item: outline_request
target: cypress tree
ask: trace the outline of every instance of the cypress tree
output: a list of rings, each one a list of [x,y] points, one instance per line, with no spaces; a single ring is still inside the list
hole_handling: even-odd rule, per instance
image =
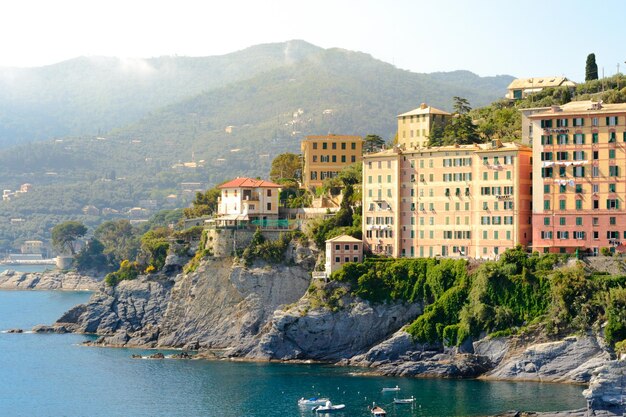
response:
[[[598,79],[598,68],[596,62],[595,55],[596,54],[592,53],[587,56],[586,65],[585,77],[585,81],[596,80]]]

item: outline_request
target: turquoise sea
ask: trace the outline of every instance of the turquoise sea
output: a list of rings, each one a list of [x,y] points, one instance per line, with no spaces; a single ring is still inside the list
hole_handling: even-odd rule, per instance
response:
[[[233,416],[314,416],[309,409],[301,410],[296,403],[297,399],[319,394],[330,397],[333,402],[346,404],[346,411],[338,416],[370,416],[367,407],[373,401],[385,408],[390,416],[480,416],[515,409],[538,410],[558,410],[584,407],[582,387],[553,384],[467,381],[358,376],[361,370],[328,366],[255,363],[235,363],[224,361],[141,360],[130,358],[131,354],[144,351],[79,346],[87,337],[78,335],[0,334],[0,416],[7,416]],[[20,328],[29,329],[36,324],[52,322],[71,306],[87,300],[89,293],[0,291],[0,329]],[[416,396],[419,406],[391,405],[395,393],[382,393],[380,389],[396,385],[401,388],[399,397]]]

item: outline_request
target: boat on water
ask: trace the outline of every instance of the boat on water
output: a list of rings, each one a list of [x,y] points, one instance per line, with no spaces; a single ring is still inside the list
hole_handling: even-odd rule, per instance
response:
[[[402,399],[394,398],[394,401],[393,399],[394,404],[411,404],[415,402],[415,398],[412,396],[409,398]]]
[[[298,400],[298,405],[301,406],[312,406],[323,405],[330,400],[327,398],[320,398],[314,397],[306,399],[303,396],[302,398]]]
[[[386,415],[387,415],[385,410],[378,406],[374,406],[371,410],[371,412],[374,416],[381,417],[386,417]]]
[[[316,411],[314,412],[319,414],[337,412],[342,410],[346,407],[345,406],[344,404],[333,405],[330,401],[328,401],[323,405],[319,405],[312,408],[312,411]]]
[[[394,387],[386,387],[382,388],[382,392],[395,392],[400,391],[400,389],[397,385]]]

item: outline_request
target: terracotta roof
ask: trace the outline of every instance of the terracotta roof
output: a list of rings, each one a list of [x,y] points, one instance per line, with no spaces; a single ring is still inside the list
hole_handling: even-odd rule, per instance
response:
[[[551,76],[553,77],[544,77],[522,78],[516,79],[512,81],[508,87],[509,90],[514,89],[536,88],[540,88],[564,86],[575,86],[576,84],[565,77]]]
[[[269,181],[254,179],[245,177],[236,178],[217,187],[220,189],[233,188],[281,188],[281,185]]]
[[[351,236],[347,235],[341,235],[334,238],[328,239],[327,238],[326,242],[356,242],[361,243],[362,241]]]
[[[343,135],[330,134],[326,135],[312,135],[306,136],[306,140],[329,140],[333,141],[348,140],[362,141],[363,140],[360,136],[350,135]]]

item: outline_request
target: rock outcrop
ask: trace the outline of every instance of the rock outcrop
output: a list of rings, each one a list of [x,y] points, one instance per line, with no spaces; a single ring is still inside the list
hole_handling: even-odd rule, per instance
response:
[[[626,405],[624,401],[626,398],[626,361],[610,361],[594,370],[589,386],[583,393],[589,404],[593,409],[607,410],[619,415],[626,413]]]
[[[11,270],[7,270],[0,274],[0,289],[5,290],[52,290],[75,291],[95,291],[102,287],[102,279],[92,277],[73,272],[52,271],[33,273],[20,272]]]
[[[600,340],[593,336],[571,336],[562,340],[531,345],[519,350],[511,352],[511,348],[506,354],[497,351],[496,355],[503,356],[497,367],[485,375],[485,379],[522,380],[550,382],[565,382],[584,383],[590,380],[592,371],[610,359],[610,355],[601,344]]]
[[[63,326],[75,332],[82,333],[94,333],[104,336],[97,342],[116,346],[131,345],[153,347],[158,337],[158,328],[167,307],[174,282],[166,276],[151,275],[130,281],[122,281],[115,288],[107,287],[94,294],[86,304],[79,305],[70,310],[57,320],[55,326]]]
[[[454,378],[467,378],[479,376],[492,368],[492,364],[488,357],[471,354],[457,348],[445,348],[438,344],[432,345],[419,343],[412,340],[411,336],[403,330],[399,330],[389,339],[373,347],[363,354],[355,356],[345,363],[348,365],[375,368],[375,373],[390,376],[408,376]]]
[[[171,299],[161,324],[160,346],[169,346],[182,347],[188,344],[196,344],[201,348],[212,348],[227,349],[248,343],[259,333],[276,309],[286,304],[294,303],[304,295],[310,283],[310,272],[297,264],[290,266],[259,263],[250,268],[233,263],[231,258],[217,258],[202,264],[195,272],[179,277],[172,290]]]
[[[289,309],[276,311],[269,325],[269,329],[251,349],[242,353],[246,358],[287,360],[308,359],[333,362],[348,358],[365,351],[375,344],[385,339],[403,325],[417,317],[423,311],[420,304],[393,303],[373,305],[361,300],[348,298],[342,302],[346,307],[336,311],[326,308],[309,309],[308,301],[304,298],[300,304]]]

